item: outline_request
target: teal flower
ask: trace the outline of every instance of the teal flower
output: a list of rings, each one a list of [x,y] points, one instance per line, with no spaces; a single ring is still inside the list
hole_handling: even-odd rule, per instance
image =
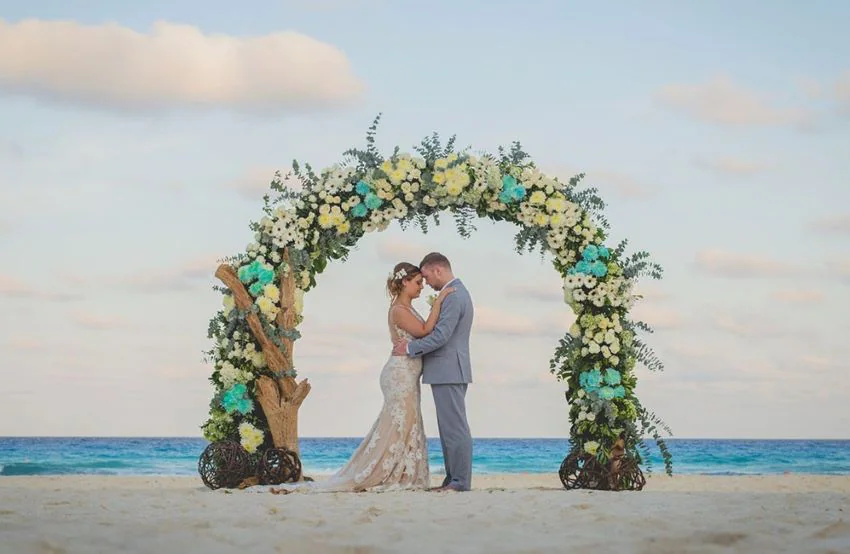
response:
[[[521,200],[526,195],[526,190],[523,186],[519,184],[516,178],[510,175],[504,175],[502,178],[502,190],[499,195],[500,201],[507,204],[512,202]]]
[[[365,180],[360,180],[355,186],[355,191],[362,196],[364,196],[371,192],[371,187]]]
[[[614,392],[614,397],[617,398],[623,398],[625,395],[625,390],[623,386],[619,385],[613,388]]]
[[[263,291],[264,284],[258,281],[252,284],[249,288],[250,295],[257,297],[261,295]]]
[[[610,255],[608,248],[604,246],[600,246],[598,249],[598,254],[600,258],[604,259],[608,259]]]
[[[590,265],[586,260],[581,260],[575,265],[575,269],[576,273],[586,274],[590,274]]]
[[[589,268],[589,272],[596,277],[600,278],[605,276],[608,271],[606,264],[599,260],[597,260],[590,263]]]
[[[378,208],[383,204],[383,200],[374,193],[370,192],[365,196],[364,202],[366,207],[371,210],[374,210]]]
[[[606,386],[598,389],[598,395],[600,399],[606,400],[610,400],[615,397],[615,393],[613,388]]]
[[[247,396],[247,389],[245,385],[241,383],[235,383],[223,396],[221,404],[227,413],[232,413],[236,411],[243,415],[249,413],[253,408],[253,402]]]
[[[582,254],[584,260],[588,262],[592,262],[597,260],[599,256],[598,248],[594,245],[588,245],[584,250]]]
[[[620,372],[613,368],[606,368],[604,379],[606,384],[612,386],[619,385],[621,382],[621,377]]]
[[[240,267],[237,273],[238,277],[242,283],[246,283],[250,282],[256,278],[257,272],[259,265],[256,260],[250,264]]]
[[[580,385],[586,392],[592,392],[598,390],[602,383],[602,375],[598,368],[581,374],[579,380]]]
[[[355,217],[361,218],[366,216],[368,212],[368,209],[364,203],[360,202],[351,209],[351,214]]]
[[[258,282],[263,286],[270,283],[274,280],[275,274],[274,270],[266,268],[261,267],[257,274]]]

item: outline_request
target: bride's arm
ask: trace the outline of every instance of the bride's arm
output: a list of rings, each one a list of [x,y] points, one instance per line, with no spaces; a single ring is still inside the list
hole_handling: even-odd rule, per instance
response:
[[[409,310],[399,306],[393,307],[392,317],[393,321],[397,326],[406,331],[416,338],[421,338],[431,333],[436,325],[444,298],[455,290],[449,287],[449,288],[442,290],[435,300],[433,304],[427,320],[423,323]]]

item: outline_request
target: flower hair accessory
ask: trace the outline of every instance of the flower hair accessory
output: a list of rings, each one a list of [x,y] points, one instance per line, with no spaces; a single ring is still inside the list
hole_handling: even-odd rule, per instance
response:
[[[395,280],[400,280],[407,276],[407,271],[403,268],[394,273],[390,271],[389,277],[390,279]]]

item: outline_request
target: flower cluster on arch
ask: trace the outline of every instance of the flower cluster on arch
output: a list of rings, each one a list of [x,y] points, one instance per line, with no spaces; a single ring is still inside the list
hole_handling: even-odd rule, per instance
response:
[[[265,215],[252,226],[254,238],[243,253],[233,258],[239,276],[254,300],[253,310],[270,330],[281,307],[276,278],[292,272],[296,285],[296,309],[300,323],[304,293],[311,289],[330,259],[342,259],[365,233],[385,230],[393,221],[418,222],[425,230],[428,218],[447,211],[454,214],[462,234],[467,234],[474,216],[518,224],[517,250],[538,249],[550,255],[555,268],[564,279],[564,297],[577,319],[560,343],[551,362],[551,371],[567,384],[573,448],[606,459],[618,438],[624,440],[628,452],[640,460],[643,433],[660,421],[642,407],[635,396],[635,364],[642,361],[652,369],[660,369],[660,362],[636,337],[636,331],[647,326],[629,319],[628,313],[636,298],[633,289],[637,275],[661,276],[659,267],[646,261],[645,253],[626,258],[623,243],[612,249],[605,245],[607,225],[598,213],[603,205],[593,190],[577,192],[581,175],[565,183],[541,172],[516,143],[509,152],[476,155],[440,145],[436,137],[424,141],[414,154],[396,151],[386,160],[377,153],[370,135],[369,149],[349,151],[349,163],[331,166],[317,174],[293,164],[298,186],[292,187],[278,177],[271,186],[278,198],[265,197]],[[228,291],[224,290],[224,306],[210,324],[210,336],[216,344],[209,353],[215,367],[211,380],[217,389],[204,431],[209,440],[237,439],[258,449],[258,433],[268,435],[262,414],[246,401],[258,375],[269,374],[264,358]]]

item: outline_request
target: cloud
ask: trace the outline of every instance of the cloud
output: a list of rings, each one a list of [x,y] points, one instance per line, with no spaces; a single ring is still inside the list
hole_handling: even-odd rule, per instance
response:
[[[44,343],[34,338],[27,337],[16,337],[6,341],[6,345],[11,349],[25,351],[29,351],[44,350]]]
[[[711,325],[714,329],[722,331],[744,338],[770,338],[784,336],[790,334],[787,330],[776,325],[772,319],[766,317],[754,316],[747,316],[722,314],[714,316],[711,321]]]
[[[680,328],[685,325],[685,320],[678,310],[665,306],[661,306],[653,303],[641,302],[637,302],[632,309],[630,314],[633,319],[645,322],[655,329],[671,329]]]
[[[796,84],[800,91],[810,99],[815,100],[819,99],[823,96],[824,88],[820,82],[814,79],[806,77],[800,77],[795,80]]]
[[[777,301],[782,302],[796,304],[806,304],[819,303],[823,301],[825,297],[821,291],[813,289],[784,289],[775,291],[771,294],[771,298]]]
[[[699,165],[714,172],[728,175],[743,176],[749,176],[764,172],[773,168],[773,166],[768,164],[733,158],[721,158],[721,159],[699,162]]]
[[[568,167],[551,170],[551,174],[557,177],[563,182],[567,182],[573,177],[581,173],[585,173],[585,178],[581,181],[582,185],[597,187],[603,195],[610,191],[622,197],[636,199],[650,197],[654,192],[653,187],[639,181],[627,174],[622,172],[600,169],[591,169],[583,170],[575,168]]]
[[[280,180],[283,185],[296,191],[301,189],[301,182],[296,178],[283,171],[277,168],[267,167],[257,167],[248,170],[242,175],[224,183],[224,187],[235,191],[247,198],[253,200],[261,199],[266,193],[273,197],[277,194],[270,187],[272,181],[276,179],[276,173],[280,171]]]
[[[354,74],[346,55],[335,47],[299,33],[288,31],[253,37],[240,37],[221,34],[206,34],[195,26],[158,21],[146,34],[117,24],[85,25],[72,21],[50,21],[30,19],[11,24],[0,18],[0,88],[45,99],[58,99],[130,110],[161,109],[174,106],[222,107],[250,111],[300,111],[348,104],[362,94],[364,86]]]
[[[813,222],[811,226],[815,230],[822,233],[829,234],[850,235],[850,213],[836,215],[823,217]]]
[[[0,274],[0,296],[15,298],[19,298],[38,299],[52,301],[66,301],[79,299],[81,297],[76,294],[51,292],[39,289],[19,280],[9,276]]]
[[[834,260],[828,263],[830,268],[835,274],[838,278],[846,280],[850,283],[850,258],[845,259],[840,259]]]
[[[134,274],[121,277],[114,280],[116,284],[130,288],[137,291],[145,292],[183,291],[196,287],[200,282],[205,280],[209,281],[213,280],[215,271],[218,266],[217,256],[207,255],[188,260],[180,265],[169,268],[154,270],[140,271]]]
[[[82,328],[93,330],[122,330],[130,328],[131,324],[125,319],[117,316],[102,315],[84,311],[77,311],[70,315],[72,321]]]
[[[823,356],[805,355],[798,358],[800,363],[813,368],[819,369],[835,367],[839,364],[831,359]]]
[[[513,297],[521,298],[550,303],[564,303],[564,294],[560,285],[556,282],[540,282],[531,283],[519,283],[506,285],[505,290],[506,294]]]
[[[755,254],[741,254],[723,251],[716,249],[708,249],[697,253],[695,263],[698,269],[706,273],[721,277],[738,278],[767,277],[783,277],[798,273],[798,268],[792,265]]]
[[[834,91],[837,104],[840,111],[845,114],[850,115],[850,71],[846,71],[838,80],[835,85]]]
[[[428,252],[422,244],[394,238],[385,238],[378,243],[376,247],[376,251],[380,260],[388,264],[394,264],[403,261],[407,261],[413,264],[418,264],[421,260]]]
[[[22,146],[18,143],[12,140],[0,140],[0,159],[11,160],[21,160],[24,156],[24,151]]]
[[[497,335],[522,336],[538,336],[542,334],[544,330],[536,323],[529,318],[501,311],[485,306],[475,307],[475,314],[472,332]]]
[[[809,123],[810,115],[804,110],[775,107],[768,98],[735,83],[727,76],[721,74],[702,84],[670,84],[659,90],[656,96],[658,101],[667,106],[685,113],[697,119],[711,123],[727,125],[801,125]]]

